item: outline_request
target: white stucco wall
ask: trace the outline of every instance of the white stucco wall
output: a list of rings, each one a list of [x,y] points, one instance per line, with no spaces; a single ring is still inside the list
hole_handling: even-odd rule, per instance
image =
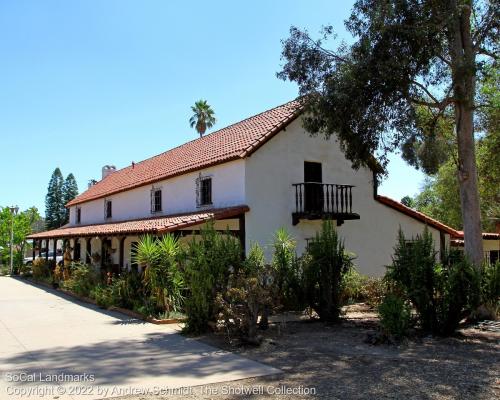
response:
[[[81,225],[142,218],[186,212],[191,212],[201,209],[196,207],[196,180],[200,175],[212,177],[212,207],[217,208],[244,204],[245,200],[245,160],[237,160],[231,162],[215,166],[191,173],[127,191],[106,197],[107,199],[112,201],[112,218],[105,220],[104,215],[104,198],[84,203],[71,207],[70,212],[70,224],[76,224],[76,208],[81,207]],[[153,187],[162,189],[162,212],[151,214],[150,192]]]
[[[346,221],[338,230],[345,239],[346,248],[357,255],[356,263],[360,272],[374,276],[384,275],[386,265],[390,263],[399,227],[409,236],[423,232],[424,224],[373,200],[372,172],[368,169],[353,170],[350,163],[344,156],[334,139],[327,141],[322,138],[312,138],[304,132],[300,120],[296,120],[283,131],[274,137],[246,160],[246,183],[247,202],[251,210],[246,215],[246,231],[247,237],[246,248],[249,249],[252,242],[258,242],[265,247],[268,258],[271,254],[271,245],[273,233],[280,227],[285,227],[297,241],[298,254],[302,254],[306,245],[306,239],[314,236],[321,226],[321,221],[313,221],[301,220],[297,226],[292,226],[292,213],[295,209],[295,199],[292,184],[304,182],[304,161],[322,162],[323,183],[350,184],[357,186],[353,189],[353,212],[360,214],[361,220]],[[440,237],[438,231],[431,228],[437,251],[440,247]]]

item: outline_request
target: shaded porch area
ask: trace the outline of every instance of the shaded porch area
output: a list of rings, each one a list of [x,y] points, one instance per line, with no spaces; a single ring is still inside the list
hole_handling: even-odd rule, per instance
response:
[[[161,236],[167,233],[172,233],[178,237],[181,243],[186,243],[195,237],[206,222],[214,221],[215,229],[221,232],[228,232],[241,240],[243,250],[245,246],[245,214],[250,208],[245,205],[208,210],[190,213],[166,215],[158,217],[81,226],[77,225],[66,226],[53,230],[37,233],[29,236],[33,241],[33,261],[36,255],[36,250],[45,250],[44,255],[46,259],[52,258],[56,261],[57,253],[57,245],[63,243],[63,249],[70,247],[73,261],[78,261],[98,267],[107,267],[116,273],[123,270],[129,270],[137,267],[132,260],[135,246],[141,236],[146,235]]]

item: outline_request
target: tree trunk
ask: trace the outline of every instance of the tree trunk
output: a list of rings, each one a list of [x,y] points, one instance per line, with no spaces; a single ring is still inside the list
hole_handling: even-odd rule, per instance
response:
[[[471,12],[471,4],[470,0],[465,6],[462,1],[459,7],[457,0],[450,0],[450,11],[456,14],[449,26],[449,39],[453,85],[453,92],[455,104],[455,119],[458,149],[458,173],[462,218],[464,230],[465,252],[471,261],[478,267],[483,263],[483,250],[481,221],[474,137],[474,103],[476,67],[475,62],[475,53],[473,47],[470,22]]]

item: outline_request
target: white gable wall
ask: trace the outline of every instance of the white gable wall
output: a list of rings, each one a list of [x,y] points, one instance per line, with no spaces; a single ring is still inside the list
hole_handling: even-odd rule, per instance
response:
[[[362,219],[346,221],[337,229],[345,240],[346,248],[357,255],[356,263],[360,272],[375,276],[382,276],[385,271],[384,266],[390,263],[399,227],[409,236],[422,233],[425,224],[373,200],[372,171],[363,167],[357,171],[351,168],[351,164],[344,156],[334,139],[327,141],[320,137],[312,138],[303,130],[300,120],[296,120],[283,131],[275,136],[246,160],[246,184],[247,202],[251,210],[246,215],[246,244],[247,252],[253,242],[257,242],[266,247],[266,254],[269,259],[272,253],[271,245],[273,233],[280,227],[285,227],[297,241],[298,254],[302,254],[306,245],[306,239],[314,236],[321,226],[321,221],[301,220],[297,226],[292,226],[292,213],[295,209],[295,199],[292,184],[304,182],[304,161],[322,162],[323,183],[350,184],[357,186],[353,189],[353,212],[359,213]],[[436,229],[430,228],[435,241],[436,250],[440,245],[440,235]]]
[[[212,194],[213,208],[218,208],[245,204],[245,160],[236,160],[227,163],[211,167],[195,172],[176,177],[109,196],[105,198],[112,201],[112,219],[104,220],[104,198],[91,201],[71,207],[70,212],[70,221],[71,225],[76,225],[76,207],[81,207],[81,225],[144,218],[184,212],[195,212],[204,208],[197,208],[196,201],[196,179],[200,176],[212,176]],[[154,186],[162,189],[162,212],[151,214],[151,190]]]

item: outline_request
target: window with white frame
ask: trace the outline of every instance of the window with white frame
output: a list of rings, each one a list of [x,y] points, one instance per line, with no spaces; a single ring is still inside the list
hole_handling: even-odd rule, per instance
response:
[[[76,223],[79,224],[81,223],[81,209],[82,208],[78,207],[76,209]]]

